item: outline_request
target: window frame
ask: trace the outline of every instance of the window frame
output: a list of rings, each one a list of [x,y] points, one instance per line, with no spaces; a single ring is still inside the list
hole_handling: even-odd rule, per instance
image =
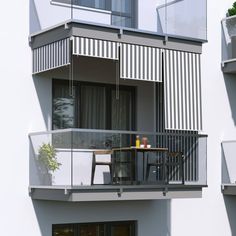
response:
[[[112,117],[111,112],[112,106],[111,101],[112,95],[112,91],[116,89],[116,85],[114,84],[99,83],[95,82],[78,81],[74,81],[74,94],[75,98],[74,105],[74,127],[72,128],[84,128],[82,127],[81,126],[81,118],[80,114],[82,113],[81,106],[82,99],[81,96],[81,90],[82,86],[94,86],[103,87],[105,88],[106,112],[106,126],[104,130],[112,130],[111,127],[112,123],[111,121]],[[134,131],[136,130],[137,118],[136,114],[137,110],[136,97],[136,90],[137,90],[135,86],[119,85],[119,89],[124,91],[128,91],[131,92],[131,125],[130,130],[126,130],[129,131]],[[54,115],[54,105],[53,101],[55,96],[55,86],[59,84],[62,85],[67,85],[69,89],[69,80],[59,79],[52,78],[52,101],[51,105],[52,111],[51,115],[52,119],[51,120],[51,124],[52,130],[54,129],[53,125]]]
[[[121,224],[125,225],[129,225],[131,231],[129,236],[137,236],[137,224],[138,224],[137,220],[132,220],[128,221],[121,221],[103,222],[91,222],[85,223],[87,222],[81,223],[57,224],[53,224],[52,227],[52,236],[54,236],[54,230],[58,227],[72,227],[74,231],[73,236],[80,236],[79,231],[80,226],[85,225],[90,225],[88,224],[95,225],[103,225],[104,227],[104,236],[114,236],[110,233],[112,233],[112,227],[116,225],[121,225]]]

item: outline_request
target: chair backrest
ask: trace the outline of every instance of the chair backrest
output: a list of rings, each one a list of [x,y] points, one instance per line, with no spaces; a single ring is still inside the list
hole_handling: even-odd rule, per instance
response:
[[[95,162],[105,162],[110,163],[111,161],[112,150],[97,150],[93,152],[95,160]]]

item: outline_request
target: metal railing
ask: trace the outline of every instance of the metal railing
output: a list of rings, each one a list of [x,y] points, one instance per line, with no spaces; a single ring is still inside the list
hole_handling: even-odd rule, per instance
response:
[[[160,35],[167,35],[199,40],[207,40],[207,0],[169,0],[157,2],[153,1],[146,2],[146,1],[130,1],[131,6],[125,5],[121,2],[112,7],[112,1],[98,1],[97,4],[94,2],[81,2],[77,0],[73,1],[67,0],[53,0],[53,4],[62,4],[72,9],[71,12],[72,19],[77,20],[93,21],[97,24],[102,16],[105,20],[105,16],[110,10],[111,18],[108,24],[114,25],[123,28],[130,28],[157,33]],[[97,18],[96,13],[91,20],[90,14],[87,19],[82,17],[79,13],[81,6],[84,7],[84,11],[101,10],[101,14],[106,14]],[[134,4],[138,2],[138,7]],[[69,11],[66,7],[65,10]]]
[[[194,133],[180,132],[153,133],[149,132],[126,131],[85,129],[65,129],[45,132],[29,133],[30,143],[30,186],[65,186],[76,187],[96,185],[115,185],[119,184],[134,185],[159,185],[174,184],[197,185],[206,185],[206,161],[207,155],[206,151],[207,141],[207,136]],[[139,135],[141,142],[144,137],[148,140],[148,147],[139,149],[134,148],[137,134]]]

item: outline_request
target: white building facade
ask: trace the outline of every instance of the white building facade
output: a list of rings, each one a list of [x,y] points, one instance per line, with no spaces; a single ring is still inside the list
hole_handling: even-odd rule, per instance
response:
[[[9,235],[107,235],[164,235],[236,235],[236,225],[234,221],[236,202],[233,188],[222,193],[223,189],[234,182],[233,154],[234,146],[222,148],[225,141],[236,140],[235,126],[234,89],[235,85],[233,71],[222,71],[221,62],[232,58],[223,57],[231,48],[230,42],[225,44],[221,21],[233,1],[216,4],[212,0],[204,1],[153,1],[74,1],[72,7],[70,1],[63,0],[47,1],[31,0],[18,3],[3,3],[1,18],[3,27],[1,42],[2,62],[1,72],[5,81],[0,93],[3,109],[8,115],[1,116],[3,134],[2,181],[1,207],[2,211],[2,234]],[[39,160],[43,144],[56,151],[59,167],[54,171]],[[164,149],[150,151],[122,153],[121,148],[135,146],[136,135],[148,138],[150,146]],[[109,163],[94,167],[99,151],[105,151],[102,162]],[[177,154],[177,159],[172,162],[170,153]],[[3,22],[7,19],[12,27]],[[223,69],[228,65],[231,61],[224,64]],[[110,161],[115,156],[118,161]],[[3,102],[7,97],[9,102]]]

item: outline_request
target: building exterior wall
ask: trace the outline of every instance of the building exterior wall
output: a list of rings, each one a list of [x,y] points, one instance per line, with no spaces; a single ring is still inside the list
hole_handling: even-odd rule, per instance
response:
[[[3,1],[1,7],[2,11],[0,17],[2,23],[1,34],[1,65],[0,70],[2,81],[0,88],[1,108],[1,131],[2,135],[1,142],[1,195],[0,199],[1,219],[1,235],[18,235],[51,236],[51,225],[55,223],[71,223],[118,220],[138,220],[138,235],[161,236],[197,236],[201,235],[208,236],[236,236],[235,214],[236,210],[236,197],[224,197],[221,193],[221,141],[225,140],[236,139],[236,110],[235,101],[236,81],[233,75],[223,76],[220,68],[221,54],[221,34],[220,21],[225,15],[226,9],[232,5],[232,0],[222,1],[216,4],[214,0],[208,0],[208,43],[203,46],[202,78],[203,98],[203,116],[204,132],[208,134],[208,188],[204,189],[202,199],[191,199],[164,201],[145,201],[93,203],[68,203],[44,201],[32,201],[28,195],[29,171],[29,141],[27,137],[29,132],[49,129],[51,123],[49,98],[51,91],[51,81],[47,78],[31,77],[31,51],[27,41],[28,34],[46,27],[47,23],[37,20],[43,18],[52,20],[52,24],[60,22],[65,15],[58,12],[52,16],[44,10],[42,16],[29,16],[29,4],[27,0],[20,1]],[[31,13],[38,6],[31,0]],[[152,127],[143,127],[147,130]],[[67,12],[69,19],[71,13]],[[29,30],[29,20],[31,25]]]
[[[222,157],[221,142],[225,140],[236,140],[236,135],[235,118],[236,84],[235,75],[223,75],[221,71],[221,46],[222,34],[220,20],[224,18],[228,8],[231,7],[234,1],[229,0],[216,3],[215,1],[208,0],[208,43],[203,45],[202,63],[203,113],[203,130],[209,135],[208,138],[208,188],[203,189],[203,199],[176,200],[172,200],[171,209],[172,235],[189,235],[193,236],[202,235],[223,235],[232,236],[236,235],[235,213],[236,205],[236,197],[223,196],[221,192],[221,167]]]

